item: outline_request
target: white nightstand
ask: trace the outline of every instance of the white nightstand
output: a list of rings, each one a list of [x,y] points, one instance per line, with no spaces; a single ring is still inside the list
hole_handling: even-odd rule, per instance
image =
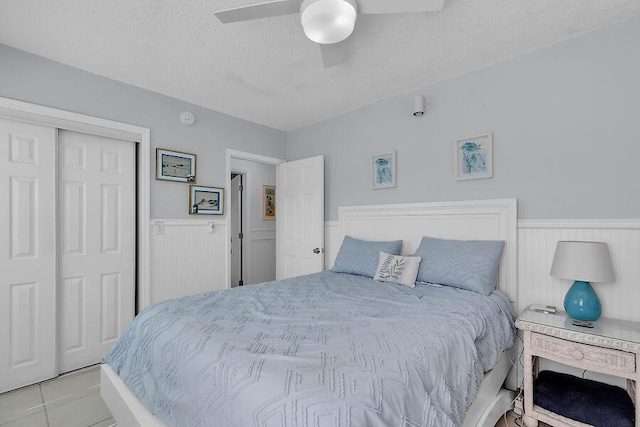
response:
[[[524,421],[527,427],[536,427],[540,421],[556,426],[587,426],[587,425],[551,412],[533,404],[533,391],[534,379],[537,374],[537,358],[543,358],[581,369],[610,375],[627,379],[627,389],[636,409],[636,427],[640,427],[640,420],[638,416],[638,405],[640,401],[640,388],[636,386],[640,378],[640,323],[606,318],[602,317],[593,323],[593,328],[574,326],[571,319],[566,313],[546,314],[527,309],[516,320],[516,327],[524,332]]]

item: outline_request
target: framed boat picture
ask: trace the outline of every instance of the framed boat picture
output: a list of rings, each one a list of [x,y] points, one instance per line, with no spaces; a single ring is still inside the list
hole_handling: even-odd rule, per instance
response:
[[[156,179],[161,180],[166,180],[178,182],[192,183],[196,183],[196,155],[192,154],[173,151],[158,148],[156,151]]]
[[[221,215],[224,213],[224,189],[221,188],[190,185],[189,210],[189,214]]]

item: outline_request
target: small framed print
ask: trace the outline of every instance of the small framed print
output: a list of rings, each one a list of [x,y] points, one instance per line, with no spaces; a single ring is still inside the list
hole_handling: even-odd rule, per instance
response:
[[[224,189],[220,188],[190,185],[189,210],[190,214],[223,215],[224,201]]]
[[[455,179],[459,181],[476,179],[489,178],[493,177],[492,144],[492,133],[461,139],[455,141],[455,151],[454,155],[455,161]]]
[[[192,154],[173,151],[158,148],[156,151],[156,179],[161,180],[166,180],[179,182],[192,183],[196,183],[196,155]]]
[[[391,188],[396,186],[396,155],[395,151],[386,153],[373,155],[371,160],[372,174],[372,188],[374,189]]]
[[[276,187],[272,185],[262,185],[262,219],[267,220],[276,220]]]

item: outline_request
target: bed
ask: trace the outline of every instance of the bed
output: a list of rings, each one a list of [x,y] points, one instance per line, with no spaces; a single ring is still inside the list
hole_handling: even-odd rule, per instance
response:
[[[493,425],[512,397],[500,389],[511,366],[506,354],[514,341],[512,302],[515,296],[515,245],[516,200],[485,201],[348,207],[340,209],[340,235],[367,240],[401,239],[403,254],[419,253],[423,236],[450,239],[503,241],[497,290],[485,295],[451,286],[436,286],[423,283],[410,287],[343,272],[327,271],[313,275],[187,297],[154,305],[141,312],[106,358],[101,368],[101,394],[119,424],[126,426],[207,426],[426,426]],[[346,259],[339,252],[337,261]]]

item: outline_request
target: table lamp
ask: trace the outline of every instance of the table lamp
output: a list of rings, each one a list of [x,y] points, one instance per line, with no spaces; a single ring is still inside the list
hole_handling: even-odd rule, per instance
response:
[[[552,276],[566,279],[575,280],[566,295],[564,301],[565,311],[574,319],[585,321],[593,321],[601,316],[601,305],[597,295],[589,282],[611,282],[615,280],[613,268],[607,242],[558,241],[550,273]]]

